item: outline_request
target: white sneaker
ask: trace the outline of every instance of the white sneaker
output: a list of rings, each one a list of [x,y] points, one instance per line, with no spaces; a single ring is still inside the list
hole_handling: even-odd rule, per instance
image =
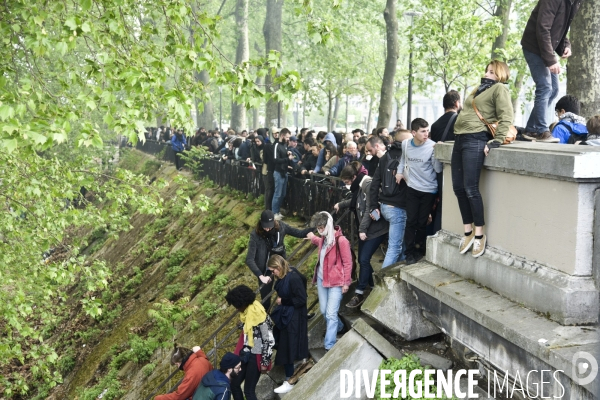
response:
[[[274,389],[274,392],[280,394],[284,394],[289,392],[293,389],[293,385],[289,384],[288,380],[287,382],[286,380],[281,386]]]
[[[274,219],[278,221],[283,219],[283,215],[281,213],[277,213],[275,214],[274,215]]]

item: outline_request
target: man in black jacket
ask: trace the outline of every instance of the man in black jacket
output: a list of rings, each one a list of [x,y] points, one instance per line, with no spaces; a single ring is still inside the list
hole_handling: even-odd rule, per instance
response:
[[[394,137],[394,141],[390,146],[389,151],[386,151],[382,140],[376,136],[369,139],[368,145],[377,152],[376,154],[379,159],[379,164],[374,174],[370,189],[370,201],[372,218],[377,221],[381,216],[389,222],[388,246],[382,269],[402,260],[404,247],[403,242],[406,224],[406,196],[407,186],[405,181],[396,179],[396,170],[402,155],[402,140],[410,138],[410,131],[398,131]],[[394,160],[398,162],[393,169],[388,170]],[[395,185],[389,185],[390,181],[394,181]]]
[[[280,212],[280,208],[286,195],[287,187],[288,171],[291,167],[291,161],[293,157],[292,153],[288,150],[287,146],[291,133],[286,127],[279,132],[279,140],[273,147],[273,157],[274,171],[273,175],[275,187],[272,205],[272,210],[275,215],[275,220],[281,220],[283,217]]]
[[[583,0],[539,0],[528,21],[521,42],[524,55],[536,86],[534,105],[523,136],[527,139],[543,142],[559,142],[551,134],[549,130],[549,120],[548,116],[551,105],[558,94],[558,86],[559,82],[558,75],[561,71],[560,65],[555,55],[556,52],[561,58],[568,58],[571,54],[571,45],[567,35],[571,23]]]

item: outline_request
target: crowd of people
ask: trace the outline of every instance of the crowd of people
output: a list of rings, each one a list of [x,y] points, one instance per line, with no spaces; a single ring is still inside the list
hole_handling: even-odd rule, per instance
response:
[[[579,100],[570,94],[559,99],[554,106],[556,121],[550,122],[551,107],[558,93],[558,74],[562,71],[554,53],[565,59],[572,54],[566,34],[582,0],[567,2],[540,0],[531,14],[521,44],[536,87],[534,108],[525,128],[514,127],[511,96],[506,84],[510,76],[508,64],[494,60],[489,62],[479,84],[462,102],[459,92],[451,90],[443,98],[444,114],[432,124],[421,118],[414,119],[407,131],[399,119],[393,131],[381,127],[368,134],[358,128],[347,134],[302,129],[293,134],[289,129],[265,128],[240,132],[199,129],[187,140],[183,131],[166,128],[148,129],[147,137],[172,144],[176,155],[187,146],[202,146],[225,162],[244,161],[260,167],[265,186],[265,209],[250,237],[246,263],[257,279],[258,291],[244,285],[233,288],[226,295],[227,302],[239,311],[243,329],[234,355],[229,353],[221,360],[220,371],[213,370],[201,349],[176,348],[171,361],[187,373],[175,397],[159,396],[159,400],[191,398],[194,388],[221,393],[220,399],[256,399],[255,387],[261,375],[271,369],[273,349],[277,351],[273,364],[284,366],[285,382],[274,391],[287,394],[292,388],[290,381],[295,371],[295,362],[308,358],[307,278],[287,262],[284,241],[286,234],[309,240],[317,249],[318,256],[311,282],[317,287],[320,310],[327,324],[323,344],[326,351],[331,349],[345,329],[339,314],[342,298],[352,284],[354,253],[349,240],[327,211],[318,212],[312,217],[309,229],[296,229],[283,222],[282,205],[289,176],[305,177],[312,174],[340,177],[352,196],[334,205],[332,213],[349,208],[358,227],[358,263],[360,268],[353,296],[345,307],[356,308],[364,302],[367,291],[374,286],[371,259],[381,245],[388,242],[382,269],[398,263],[415,264],[425,255],[425,239],[441,229],[442,201],[442,165],[435,157],[434,146],[439,142],[454,142],[450,166],[452,185],[464,226],[464,232],[457,250],[461,255],[470,252],[476,259],[484,254],[486,247],[484,208],[479,183],[484,161],[491,151],[516,140],[581,145],[600,146],[600,115],[583,117]],[[277,294],[276,303],[272,309],[269,295],[274,288]]]

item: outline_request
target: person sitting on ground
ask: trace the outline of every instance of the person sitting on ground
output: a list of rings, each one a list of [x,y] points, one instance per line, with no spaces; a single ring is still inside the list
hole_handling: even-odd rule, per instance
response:
[[[203,377],[201,382],[196,391],[192,400],[230,400],[231,394],[230,381],[240,373],[241,369],[241,361],[240,357],[230,352],[227,352],[220,361],[219,369],[210,371]]]
[[[413,264],[420,260],[425,254],[426,225],[436,199],[438,186],[437,181],[437,173],[442,172],[442,163],[435,159],[434,152],[435,142],[429,139],[429,125],[427,121],[421,118],[415,118],[411,124],[413,138],[402,141],[403,153],[396,174],[397,179],[405,179],[405,170],[410,170],[410,176],[407,181],[406,204],[407,219],[404,238],[406,249],[405,253],[407,265]]]
[[[262,301],[272,291],[273,283],[267,268],[267,263],[270,256],[276,253],[286,258],[286,253],[284,241],[287,234],[299,238],[306,238],[308,233],[312,231],[312,228],[307,228],[303,230],[297,229],[281,221],[276,220],[273,212],[269,210],[264,210],[255,228],[250,235],[246,259],[246,264],[257,278],[259,287],[262,285],[260,292]],[[267,310],[270,306],[270,300],[266,300],[264,305]]]
[[[306,289],[307,281],[303,274],[293,267],[282,257],[274,254],[269,260],[268,267],[277,280],[274,286],[278,296],[276,301],[278,306],[273,312],[277,342],[277,352],[274,365],[284,365],[285,379],[284,384],[274,390],[275,393],[288,393],[294,387],[288,382],[294,373],[294,361],[303,360],[309,357],[307,320],[307,293]]]
[[[170,363],[175,366],[184,371],[184,377],[182,381],[174,392],[168,394],[155,396],[154,400],[186,400],[191,398],[204,376],[213,369],[212,365],[203,351],[199,347],[195,347],[193,351],[187,348],[180,347],[175,344],[174,349],[171,356]]]
[[[596,115],[589,119],[586,125],[588,132],[586,139],[581,142],[575,144],[598,146],[600,146],[600,115]]]
[[[228,291],[225,297],[226,301],[240,312],[240,317],[243,327],[234,353],[240,356],[242,360],[242,368],[238,376],[234,377],[231,382],[231,389],[234,400],[249,400],[257,400],[256,387],[261,374],[266,374],[271,368],[271,359],[275,342],[273,334],[273,323],[262,304],[256,300],[256,296],[253,290],[244,285],[239,285]],[[244,387],[242,392],[242,382]]]
[[[327,212],[319,212],[312,217],[310,225],[316,227],[320,236],[319,238],[311,232],[307,236],[313,245],[318,246],[319,257],[313,274],[313,284],[317,284],[320,311],[326,321],[326,332],[324,340],[324,348],[328,351],[334,346],[337,340],[337,334],[344,330],[344,325],[339,317],[338,313],[342,297],[348,290],[352,280],[351,276],[352,270],[352,251],[348,239],[344,237],[340,226],[334,226],[332,216]]]
[[[559,121],[551,131],[553,137],[557,138],[561,144],[574,144],[575,142],[585,140],[588,133],[585,118],[578,115],[580,112],[580,102],[574,95],[566,95],[557,101],[555,108],[556,114],[559,119]]]
[[[372,178],[368,176],[366,171],[359,162],[355,161],[345,166],[340,176],[345,185],[350,185],[350,190],[352,194],[352,198],[341,202],[334,205],[335,213],[344,208],[349,208],[354,211],[357,223],[359,233],[358,254],[358,261],[360,268],[358,283],[355,289],[355,294],[351,300],[345,306],[352,308],[358,307],[363,303],[365,298],[364,293],[368,286],[374,288],[373,273],[373,269],[371,263],[371,259],[374,254],[382,243],[388,239],[389,224],[385,219],[380,218],[376,221],[371,218],[369,214],[371,208],[369,195]]]
[[[346,143],[345,152],[344,156],[332,167],[327,171],[325,173],[326,175],[337,176],[340,174],[344,167],[354,161],[358,161],[360,158],[360,154],[358,151],[356,142],[350,141]]]

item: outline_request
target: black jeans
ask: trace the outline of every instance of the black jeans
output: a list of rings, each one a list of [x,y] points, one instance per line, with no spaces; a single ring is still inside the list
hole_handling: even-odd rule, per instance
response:
[[[180,155],[183,152],[175,151],[174,152],[175,160],[175,164],[177,171],[178,169],[179,171],[181,162]]]
[[[246,400],[257,400],[255,390],[261,374],[257,365],[257,356],[251,353],[248,363],[242,364],[242,368],[239,374],[231,380],[231,392],[234,400],[244,400],[244,394]],[[244,388],[243,393],[241,387],[242,383],[244,383]]]
[[[408,186],[406,194],[406,205],[407,221],[405,231],[404,239],[407,255],[415,252],[417,243],[420,247],[420,251],[424,254],[425,250],[425,245],[427,221],[430,214],[437,195],[436,193],[429,193],[418,191]]]
[[[358,260],[360,268],[358,280],[358,285],[356,286],[355,293],[362,295],[367,286],[374,287],[373,274],[373,269],[371,263],[371,259],[374,254],[382,243],[388,239],[388,233],[371,239],[368,236],[366,242],[359,239],[358,248]]]
[[[480,176],[485,157],[484,150],[488,139],[487,132],[478,132],[480,133],[456,135],[451,161],[452,182],[454,191],[457,198],[463,222],[465,225],[474,223],[477,226],[484,226],[484,208],[479,186]]]
[[[274,180],[273,171],[267,171],[267,175],[263,175],[263,177],[265,188],[264,201],[265,199],[265,210],[272,210],[272,202],[274,194]]]

